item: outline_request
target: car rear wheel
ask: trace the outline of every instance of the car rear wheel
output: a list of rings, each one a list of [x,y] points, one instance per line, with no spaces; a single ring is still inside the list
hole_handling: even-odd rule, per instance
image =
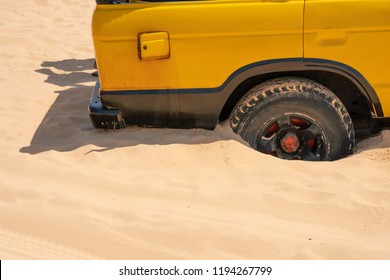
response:
[[[304,78],[287,77],[270,80],[254,87],[239,101],[231,116],[231,124],[233,131],[239,135],[258,151],[284,159],[293,159],[313,161],[334,160],[344,157],[352,153],[355,142],[353,124],[346,108],[333,92],[316,82]]]

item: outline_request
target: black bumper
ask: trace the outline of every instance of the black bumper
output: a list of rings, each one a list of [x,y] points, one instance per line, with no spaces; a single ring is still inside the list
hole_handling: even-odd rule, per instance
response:
[[[126,127],[126,124],[119,109],[108,109],[104,107],[101,101],[100,96],[100,85],[99,80],[95,85],[92,94],[89,106],[89,113],[92,123],[95,128],[116,129],[120,129]]]

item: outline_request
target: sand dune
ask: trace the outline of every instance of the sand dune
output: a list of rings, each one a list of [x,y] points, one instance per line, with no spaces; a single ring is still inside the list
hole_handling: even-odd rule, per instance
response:
[[[150,129],[131,127],[118,131],[94,130],[90,122],[87,107],[95,78],[91,76],[93,53],[90,31],[90,18],[95,1],[51,0],[18,1],[4,0],[2,4],[0,31],[0,83],[2,91],[0,106],[0,259],[274,259],[390,259],[390,131],[383,131],[380,135],[359,141],[354,155],[335,162],[316,163],[284,161],[258,153],[247,147],[229,128],[228,124],[219,125],[214,131],[166,129]]]

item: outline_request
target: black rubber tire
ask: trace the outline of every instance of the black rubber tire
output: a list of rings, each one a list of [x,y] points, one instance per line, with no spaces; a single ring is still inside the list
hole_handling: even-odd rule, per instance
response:
[[[284,77],[267,81],[252,88],[237,104],[231,115],[231,126],[234,132],[238,134],[254,148],[263,152],[268,151],[278,157],[286,159],[292,159],[329,161],[342,158],[352,153],[355,143],[355,138],[353,124],[346,108],[334,93],[322,85],[309,79],[297,77]],[[316,150],[308,152],[291,151],[287,152],[276,145],[282,136],[259,148],[259,141],[263,141],[264,136],[272,121],[276,123],[277,133],[286,135],[287,130],[301,138],[309,134],[316,134]],[[307,129],[293,126],[293,120],[298,119],[311,127]],[[300,142],[304,147],[307,143],[305,138]],[[287,125],[280,125],[284,120]],[[281,131],[281,126],[286,131]],[[308,146],[301,149],[309,149]]]

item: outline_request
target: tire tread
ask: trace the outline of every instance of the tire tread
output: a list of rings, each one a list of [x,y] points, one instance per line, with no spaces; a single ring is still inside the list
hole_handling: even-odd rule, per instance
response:
[[[267,81],[254,87],[243,96],[234,109],[230,119],[230,123],[233,131],[243,137],[249,119],[252,113],[258,111],[261,106],[278,98],[282,98],[287,93],[295,93],[302,94],[302,97],[318,99],[318,100],[325,101],[328,106],[332,107],[335,112],[339,115],[340,124],[344,129],[347,135],[349,145],[348,149],[342,157],[352,153],[355,143],[354,126],[353,128],[352,120],[346,108],[337,96],[330,90],[324,86],[314,81],[305,78],[297,77],[283,77]]]

